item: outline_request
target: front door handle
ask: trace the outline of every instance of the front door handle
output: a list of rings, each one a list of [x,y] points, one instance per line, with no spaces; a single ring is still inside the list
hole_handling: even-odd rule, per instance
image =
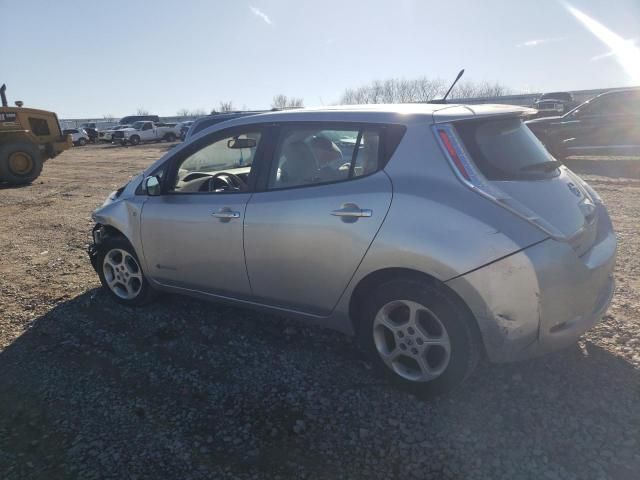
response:
[[[213,217],[225,220],[235,219],[240,218],[240,212],[234,211],[227,207],[220,209],[213,213],[212,214]]]
[[[356,204],[348,203],[343,206],[343,208],[331,211],[331,215],[335,216],[351,218],[370,217],[372,216],[372,209],[363,209],[359,208]]]

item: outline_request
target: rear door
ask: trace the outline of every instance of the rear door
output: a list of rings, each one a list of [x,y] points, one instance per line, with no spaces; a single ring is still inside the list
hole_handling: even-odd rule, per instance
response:
[[[592,239],[590,234],[595,232],[595,209],[591,199],[582,187],[579,179],[559,162],[555,161],[533,134],[516,116],[497,119],[484,119],[456,122],[456,130],[474,163],[492,186],[508,195],[517,208],[526,209],[534,216],[550,226],[563,237],[575,238],[577,250],[589,249]]]
[[[311,125],[305,124],[282,127],[270,167],[265,172],[262,190],[254,194],[248,203],[245,219],[245,250],[248,273],[254,295],[260,302],[321,315],[331,312],[365,254],[381,225],[391,203],[392,187],[389,178],[381,169],[384,163],[383,128],[377,127],[325,124]]]

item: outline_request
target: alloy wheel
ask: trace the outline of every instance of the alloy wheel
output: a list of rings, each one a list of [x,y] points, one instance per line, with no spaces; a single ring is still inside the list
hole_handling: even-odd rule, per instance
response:
[[[376,349],[382,360],[391,370],[404,379],[416,382],[427,382],[435,379],[445,371],[449,363],[451,354],[451,343],[446,328],[440,319],[430,310],[422,304],[408,300],[394,300],[384,305],[376,314],[373,324],[373,336]]]
[[[135,298],[140,294],[143,284],[143,280],[142,271],[136,259],[128,252],[122,249],[111,249],[105,256],[103,262],[103,274],[109,288],[117,297],[127,300],[131,300]]]

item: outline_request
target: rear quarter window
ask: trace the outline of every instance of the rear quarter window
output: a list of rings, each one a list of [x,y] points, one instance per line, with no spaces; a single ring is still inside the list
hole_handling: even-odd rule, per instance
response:
[[[535,164],[547,164],[554,159],[529,129],[522,122],[519,117],[490,120],[475,120],[463,121],[456,124],[456,129],[476,166],[488,180],[531,180],[549,178],[559,175],[558,169],[536,169]]]

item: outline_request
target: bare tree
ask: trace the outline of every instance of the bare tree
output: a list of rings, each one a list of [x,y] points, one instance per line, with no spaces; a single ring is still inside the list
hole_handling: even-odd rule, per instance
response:
[[[112,114],[104,114],[103,116],[103,120],[112,122],[113,120],[114,122],[115,118]]]
[[[176,115],[182,117],[197,117],[206,115],[206,111],[205,110],[200,108],[191,110],[186,108],[182,108],[176,112]]]
[[[396,103],[426,102],[444,95],[449,85],[441,79],[430,79],[425,77],[414,79],[388,79],[383,81],[377,80],[369,84],[353,89],[346,89],[340,100],[339,104],[363,104]],[[488,97],[505,95],[511,92],[508,88],[497,83],[491,84],[487,82],[476,83],[468,81],[458,84],[452,91],[450,97],[455,98]]]
[[[271,103],[272,108],[279,109],[298,108],[303,107],[303,99],[298,97],[288,97],[282,94],[280,94],[273,97],[272,104]]]
[[[232,101],[220,101],[218,111],[221,112],[230,112],[234,110],[233,103]],[[216,111],[215,109],[211,112],[213,113]]]
[[[138,107],[136,114],[137,115],[141,116],[145,115],[149,115],[149,111],[146,109],[142,107]]]

